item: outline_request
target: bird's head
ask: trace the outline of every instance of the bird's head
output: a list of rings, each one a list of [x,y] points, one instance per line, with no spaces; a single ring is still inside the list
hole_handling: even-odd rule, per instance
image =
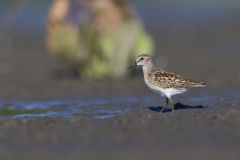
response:
[[[149,55],[145,54],[142,54],[138,56],[135,63],[136,63],[136,66],[142,66],[147,65],[147,64],[152,62],[151,57]]]
[[[137,66],[147,66],[145,67],[150,66],[152,66],[153,65],[152,60],[150,56],[146,54],[142,54],[140,55],[136,58],[136,59],[135,63],[129,67],[127,68],[129,69],[133,68]]]

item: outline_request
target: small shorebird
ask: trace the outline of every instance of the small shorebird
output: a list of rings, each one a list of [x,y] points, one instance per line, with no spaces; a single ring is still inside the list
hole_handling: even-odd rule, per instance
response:
[[[172,113],[174,110],[174,104],[171,98],[174,95],[180,94],[185,92],[188,89],[194,87],[205,87],[206,85],[205,83],[201,82],[194,81],[177,74],[165,71],[162,69],[155,67],[155,66],[150,56],[146,54],[142,54],[137,57],[136,61],[134,66],[142,66],[144,76],[144,80],[146,84],[150,89],[156,93],[166,97],[166,103],[163,107],[161,111],[162,113],[169,104],[172,108]]]

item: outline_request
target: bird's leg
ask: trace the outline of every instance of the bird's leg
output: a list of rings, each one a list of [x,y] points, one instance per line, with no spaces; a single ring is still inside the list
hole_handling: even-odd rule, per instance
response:
[[[171,104],[172,112],[174,112],[174,104],[171,98],[169,98],[170,104]]]
[[[161,112],[163,113],[165,109],[169,104],[169,100],[166,96],[166,102],[164,106],[162,107]]]

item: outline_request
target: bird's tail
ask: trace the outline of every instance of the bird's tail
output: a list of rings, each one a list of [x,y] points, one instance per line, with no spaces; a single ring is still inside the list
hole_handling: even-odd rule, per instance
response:
[[[204,82],[195,82],[194,87],[206,87],[206,83]]]

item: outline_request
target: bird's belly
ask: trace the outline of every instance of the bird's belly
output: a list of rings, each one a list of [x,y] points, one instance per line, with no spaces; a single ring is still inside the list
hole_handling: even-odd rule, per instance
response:
[[[169,89],[165,89],[165,94],[167,97],[171,97],[171,96],[184,93],[186,90],[187,89],[181,89],[171,88],[167,88]]]
[[[180,94],[186,91],[186,89],[181,89],[169,88],[165,88],[157,87],[153,85],[149,84],[147,84],[148,88],[150,88],[154,93],[159,94],[162,96],[170,97],[177,94]]]

